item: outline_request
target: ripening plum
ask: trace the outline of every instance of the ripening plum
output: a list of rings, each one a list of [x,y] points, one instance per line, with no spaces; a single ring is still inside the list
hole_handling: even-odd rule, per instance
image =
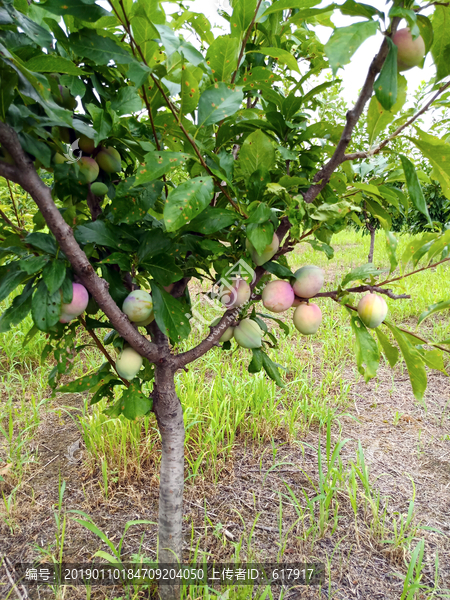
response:
[[[85,135],[81,134],[79,138],[79,144],[78,142],[79,147],[84,153],[88,154],[92,154],[95,148],[95,144],[93,139],[90,138]]]
[[[241,279],[237,279],[233,281],[231,288],[225,290],[224,294],[221,298],[221,301],[225,306],[228,309],[234,308],[242,306],[248,302],[250,298],[251,294],[251,289],[249,285],[245,280]]]
[[[240,322],[238,326],[234,328],[234,337],[239,346],[246,348],[260,348],[262,345],[262,341],[263,333],[257,323],[249,318],[245,318]]]
[[[91,184],[91,190],[94,195],[99,196],[105,196],[108,191],[108,186],[105,184],[101,182],[95,182]]]
[[[304,335],[311,335],[316,333],[322,321],[322,314],[320,308],[314,303],[311,304],[301,303],[294,311],[293,319],[294,325],[299,332]]]
[[[226,342],[232,339],[234,334],[234,327],[228,327],[224,332],[220,338],[218,342],[222,343]],[[222,317],[218,317],[211,323],[211,327],[218,325]]]
[[[252,259],[257,266],[261,266],[270,260],[275,255],[279,248],[279,240],[278,236],[274,233],[272,241],[269,245],[268,244],[260,256],[253,247],[252,254]]]
[[[134,323],[139,327],[145,327],[154,321],[155,317],[153,309],[152,311],[148,318],[142,321],[135,321]]]
[[[293,288],[296,295],[301,298],[311,298],[317,294],[323,286],[324,280],[324,271],[320,268],[313,265],[306,265],[298,269],[294,274],[295,281],[293,284]]]
[[[60,322],[66,323],[81,315],[86,310],[89,300],[89,296],[85,287],[81,284],[77,283],[72,283],[73,291],[73,295],[71,303],[62,303],[61,310]]]
[[[262,300],[265,308],[272,312],[279,313],[286,311],[291,307],[294,301],[295,297],[294,291],[289,282],[281,280],[276,280],[268,283],[264,288],[262,292]]]
[[[120,376],[125,379],[130,381],[133,380],[141,368],[143,363],[143,359],[134,349],[130,347],[125,347],[120,353],[115,363],[116,369]]]
[[[294,300],[292,306],[294,308],[295,308],[301,304],[302,302],[303,304],[303,300],[297,296],[294,296]]]
[[[82,157],[79,161],[79,170],[80,180],[84,183],[90,183],[94,182],[97,178],[99,173],[99,166],[93,158],[86,157]]]
[[[77,101],[70,93],[69,89],[65,86],[59,85],[59,96],[55,96],[55,102],[62,107],[70,110],[74,110],[77,105]]]
[[[392,40],[397,47],[397,66],[399,71],[406,71],[421,64],[425,55],[426,50],[424,40],[420,35],[414,40],[409,28],[404,28],[399,30],[393,35]]]
[[[143,290],[133,290],[125,299],[122,308],[123,312],[127,315],[130,321],[140,323],[138,322],[146,321],[151,315],[153,308],[152,296],[147,292]]]
[[[369,293],[360,300],[357,307],[358,315],[366,326],[370,328],[377,328],[384,320],[388,311],[388,307],[383,297],[376,294]]]
[[[115,148],[111,147],[106,147],[101,150],[96,156],[96,160],[100,168],[107,173],[113,173],[120,172],[122,168],[121,165],[121,157],[119,153]]]

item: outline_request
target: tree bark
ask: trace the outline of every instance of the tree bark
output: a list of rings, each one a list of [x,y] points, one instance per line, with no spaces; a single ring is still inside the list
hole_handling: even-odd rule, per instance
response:
[[[160,565],[181,562],[183,541],[182,532],[184,473],[184,444],[185,434],[182,407],[175,389],[174,368],[166,362],[156,367],[153,396],[154,402],[153,406],[162,440],[162,454],[160,470],[160,483],[158,529],[158,561]],[[180,584],[168,585],[160,585],[159,591],[161,600],[179,600],[180,594]]]
[[[375,241],[375,237],[376,229],[372,227],[373,228],[369,229],[370,233],[370,248],[368,256],[368,263],[373,263],[374,249]]]

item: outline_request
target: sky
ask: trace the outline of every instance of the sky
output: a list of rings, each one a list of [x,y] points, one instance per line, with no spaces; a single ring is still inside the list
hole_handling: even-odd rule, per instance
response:
[[[370,62],[377,52],[382,42],[382,35],[379,31],[376,36],[371,37],[361,45],[353,57],[350,64],[338,71],[337,76],[343,81],[344,97],[348,104],[353,103],[356,99],[359,91],[363,84]],[[204,13],[212,25],[221,25],[228,32],[228,23],[218,15],[218,9],[224,9],[231,13],[228,0],[193,0],[185,3],[195,12]],[[429,80],[434,74],[434,68],[430,55],[428,55],[423,69],[415,68],[403,73],[407,80],[409,93],[413,93],[423,80]],[[364,19],[357,17],[347,17],[337,11],[332,19],[336,26],[343,27]],[[316,27],[316,34],[322,43],[326,43],[332,33],[332,29],[327,27]],[[382,0],[373,0],[369,3],[382,11],[386,11],[386,3]],[[217,28],[214,32],[220,35],[221,29]],[[323,2],[324,7],[331,2]],[[399,28],[406,26],[404,21]],[[423,14],[427,14],[426,10]]]

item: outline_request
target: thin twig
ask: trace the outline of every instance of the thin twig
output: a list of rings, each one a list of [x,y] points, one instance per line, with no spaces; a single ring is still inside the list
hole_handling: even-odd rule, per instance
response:
[[[433,268],[443,263],[450,261],[450,257],[442,260],[438,262],[418,269],[406,274],[390,279],[384,281],[378,284],[380,286],[386,285],[396,281],[401,280],[412,275],[423,271],[429,269]]]
[[[366,152],[358,152],[344,155],[342,162],[352,160],[368,158],[377,154],[391,141],[399,135],[402,131],[408,127],[430,108],[434,102],[444,91],[450,87],[450,81],[440,88],[427,104],[394,132],[374,148]]]
[[[7,183],[9,190],[11,199],[16,217],[17,223],[20,229],[21,227],[22,229],[22,225],[20,221],[17,209],[16,204],[12,191],[10,183],[10,182],[7,178]]]

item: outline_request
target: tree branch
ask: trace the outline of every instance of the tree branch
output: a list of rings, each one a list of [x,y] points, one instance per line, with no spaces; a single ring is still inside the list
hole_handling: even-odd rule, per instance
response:
[[[146,358],[151,362],[156,362],[160,356],[158,347],[150,342],[135,329],[126,316],[119,308],[109,294],[107,282],[98,276],[84,253],[74,238],[73,231],[65,222],[52,198],[50,190],[37,175],[32,163],[26,156],[22,149],[16,133],[11,127],[0,121],[0,140],[16,162],[15,174],[16,178],[9,177],[30,194],[40,210],[47,224],[73,268],[75,272],[96,301],[103,312],[110,320],[115,330],[142,356]],[[0,174],[2,174],[3,165],[0,165]]]
[[[372,95],[374,82],[376,77],[380,72],[388,53],[389,49],[386,39],[384,39],[379,51],[372,61],[365,81],[359,96],[352,110],[348,111],[346,117],[346,123],[344,130],[333,155],[327,164],[317,172],[309,189],[305,192],[304,197],[305,202],[309,203],[313,202],[329,181],[332,174],[343,161],[346,150],[351,140],[354,128],[359,120],[366,104]],[[401,18],[396,17],[392,20],[391,35],[394,34]]]
[[[358,152],[344,155],[342,162],[349,160],[363,159],[368,158],[377,154],[391,141],[399,135],[402,131],[408,127],[430,108],[434,102],[444,91],[450,87],[450,81],[440,88],[427,104],[394,132],[374,148],[371,150],[364,152]]]

